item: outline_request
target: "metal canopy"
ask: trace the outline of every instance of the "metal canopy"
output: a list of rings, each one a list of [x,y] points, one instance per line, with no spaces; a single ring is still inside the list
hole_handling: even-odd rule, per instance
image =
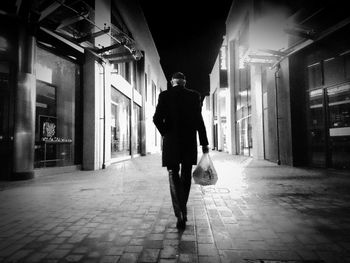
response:
[[[128,60],[139,60],[142,56],[142,52],[137,47],[136,43],[131,36],[124,32],[116,26],[112,24],[108,27],[101,28],[93,22],[95,14],[93,7],[92,8],[93,3],[89,3],[89,0],[38,0],[36,4],[36,10],[40,15],[38,22],[41,28],[52,33],[53,35],[57,35],[81,47],[86,51],[91,53],[100,60],[109,60],[107,55],[112,55],[114,64],[119,53],[122,61],[126,58],[125,53],[128,53]],[[106,35],[110,37],[112,45],[106,47],[102,46],[96,46],[94,43],[95,38],[104,35]]]
[[[289,37],[287,46],[279,50],[263,48],[254,50],[247,49],[245,52],[240,55],[240,60],[244,63],[256,65],[265,65],[271,68],[278,67],[281,62],[285,59],[308,46],[321,40],[341,29],[350,25],[350,17],[344,6],[338,5],[329,5],[326,9],[326,6],[316,10],[300,10],[285,22],[287,26],[284,30],[284,33]],[[297,19],[294,20],[295,16]]]

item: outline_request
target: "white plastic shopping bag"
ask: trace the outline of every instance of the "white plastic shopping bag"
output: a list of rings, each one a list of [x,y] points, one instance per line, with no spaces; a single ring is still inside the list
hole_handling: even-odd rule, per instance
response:
[[[218,179],[218,176],[213,164],[213,163],[208,153],[204,153],[201,158],[197,166],[193,172],[193,178],[196,184],[198,184],[204,186],[211,185],[215,185]]]

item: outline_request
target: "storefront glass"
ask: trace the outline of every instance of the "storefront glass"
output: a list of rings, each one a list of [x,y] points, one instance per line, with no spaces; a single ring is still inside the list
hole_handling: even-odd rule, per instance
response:
[[[330,138],[331,158],[331,162],[332,166],[340,168],[350,168],[350,84],[343,85],[327,89],[328,100],[329,118],[329,134]]]
[[[308,126],[309,142],[309,147],[311,151],[309,153],[309,161],[313,166],[318,167],[326,167],[326,139],[324,115],[324,98],[323,89],[317,89],[309,92],[309,122]]]
[[[308,153],[310,165],[317,167],[350,168],[350,103],[349,64],[349,57],[348,52],[344,52],[339,55],[335,55],[319,61],[307,66],[308,82],[308,108],[307,112],[308,116],[308,138],[309,148]],[[314,54],[310,58],[314,58]]]
[[[237,130],[237,144],[239,147],[237,148],[238,154],[249,156],[251,156],[252,152],[252,146],[253,148],[252,142],[251,121],[251,113],[250,76],[250,71],[248,65],[246,68],[239,69],[239,84],[240,82],[239,88],[235,90],[236,102],[236,108]]]
[[[8,62],[0,61],[0,179],[6,178],[10,173],[11,153],[11,147],[12,143],[10,139],[10,99],[11,93],[9,82],[10,81],[9,76],[10,71]]]
[[[133,106],[134,113],[134,117],[133,124],[134,122],[133,139],[133,154],[140,154],[141,152],[141,107],[134,103]]]
[[[111,90],[111,97],[112,101],[111,108],[111,157],[116,158],[130,155],[130,100],[120,92],[113,87]]]
[[[36,121],[35,144],[35,168],[47,167],[64,166],[76,164],[76,157],[77,146],[76,141],[81,133],[79,125],[77,125],[78,121],[81,117],[78,110],[79,106],[78,99],[76,95],[80,89],[80,78],[79,65],[61,57],[55,55],[43,49],[38,47],[36,61],[36,76],[37,80],[36,95]]]

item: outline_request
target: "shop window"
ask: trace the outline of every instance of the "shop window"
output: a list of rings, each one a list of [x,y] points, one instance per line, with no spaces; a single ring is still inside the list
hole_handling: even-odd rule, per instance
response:
[[[9,101],[10,96],[9,79],[9,67],[7,63],[1,61],[0,64],[0,141],[4,139],[6,137],[8,137],[9,115],[9,106],[10,108]]]
[[[129,62],[126,62],[125,65],[125,73],[124,77],[131,85],[131,67]]]
[[[145,75],[145,81],[144,79],[145,83],[145,99],[147,102],[148,98],[148,76],[146,72]]]
[[[250,104],[250,88],[249,81],[250,83],[249,72],[249,68],[239,69],[239,91],[237,95],[237,111],[241,110],[244,111],[247,109],[242,109],[240,108],[245,108],[249,106]],[[247,115],[242,115],[245,116]]]
[[[36,121],[35,144],[35,168],[73,165],[77,163],[80,149],[78,142],[81,135],[81,125],[79,125],[80,114],[79,110],[80,106],[79,97],[75,95],[80,93],[79,65],[51,53],[38,47],[37,50],[36,78],[37,76],[36,97]]]
[[[11,162],[12,158],[11,154],[12,146],[12,142],[10,141],[11,121],[10,115],[12,98],[11,89],[9,79],[10,81],[10,68],[8,63],[0,60],[0,179],[3,179],[10,175],[11,169]]]
[[[156,91],[156,86],[154,82],[152,80],[152,105],[156,105],[157,98]]]
[[[343,56],[336,56],[338,57],[331,58],[324,61],[324,84],[326,85],[330,85],[338,83],[343,82],[345,77],[344,72],[344,60]]]
[[[217,91],[216,89],[214,93],[213,94],[213,98],[212,96],[213,102],[213,114],[214,120],[217,120],[218,114],[218,109],[217,100],[218,94],[217,96]]]
[[[132,63],[128,62],[124,62],[126,63],[120,63],[117,65],[118,73],[119,74],[127,81],[132,85],[133,84],[132,81]]]
[[[346,84],[338,87],[330,88],[327,90],[329,110],[330,115],[329,119],[330,123],[329,124],[330,128],[335,128],[350,127],[350,84]],[[350,137],[350,132],[349,135]]]
[[[238,131],[237,129],[237,134],[239,141],[239,154],[249,156],[251,155],[252,141],[252,133],[251,116],[247,116],[247,112],[242,112],[237,115],[243,116],[241,115],[246,116],[237,121],[237,125]]]
[[[253,141],[252,132],[252,127],[251,116],[249,116],[247,120],[248,121],[247,126],[248,124],[248,139],[247,137],[248,143],[247,141],[248,147],[248,151],[249,149],[248,155],[251,156],[252,156]]]
[[[206,110],[209,111],[210,111],[210,96],[206,96],[208,97],[205,97],[206,103],[205,101],[206,106]]]
[[[133,124],[134,122],[133,141],[133,153],[136,154],[140,154],[141,152],[141,107],[134,103],[133,105],[134,115]]]
[[[140,87],[137,82],[137,68],[136,63],[132,63],[132,67],[133,85],[136,91],[139,91],[137,92],[141,93]]]
[[[238,147],[237,149],[240,154],[248,156],[251,154],[251,149],[252,145],[251,138],[251,128],[252,130],[250,119],[251,104],[250,81],[250,71],[249,66],[245,68],[239,69],[239,90],[236,95],[237,99],[237,107],[236,112],[237,126],[236,135],[238,139]]]
[[[350,101],[350,84],[346,84],[336,87],[327,89],[329,112],[329,129],[331,156],[331,162],[333,167],[340,168],[350,168]]]
[[[325,155],[326,147],[325,121],[324,116],[324,89],[317,89],[309,92],[309,95],[308,128],[309,153],[309,163],[314,166],[319,167],[326,167],[326,153]]]
[[[321,63],[316,63],[311,65],[310,65],[307,67],[308,71],[308,81],[309,89],[310,89],[321,86],[322,84],[322,76]]]
[[[120,92],[113,87],[111,90],[111,101],[112,99],[111,108],[111,157],[114,158],[130,155],[130,100]]]
[[[345,64],[345,78],[346,80],[350,80],[350,53],[348,53],[344,56]]]

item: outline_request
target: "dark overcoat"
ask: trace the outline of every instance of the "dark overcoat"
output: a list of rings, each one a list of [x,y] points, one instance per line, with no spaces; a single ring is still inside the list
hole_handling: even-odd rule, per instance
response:
[[[153,117],[153,121],[163,138],[162,158],[162,166],[172,166],[180,163],[197,164],[197,130],[198,132],[200,145],[208,145],[208,141],[206,131],[201,112],[201,102],[200,95],[198,92],[185,88],[184,86],[178,85],[160,93],[155,113]]]

